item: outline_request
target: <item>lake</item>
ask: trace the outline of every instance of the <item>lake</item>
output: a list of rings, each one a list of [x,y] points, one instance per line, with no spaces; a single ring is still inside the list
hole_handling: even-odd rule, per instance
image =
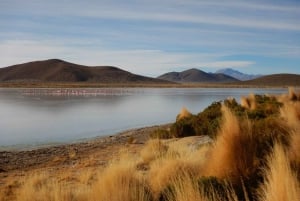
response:
[[[107,88],[103,89],[0,89],[0,146],[23,145],[35,145],[49,143],[56,143],[69,142],[99,136],[111,135],[124,130],[135,128],[167,123],[174,122],[182,107],[186,107],[191,112],[196,114],[215,101],[223,100],[229,97],[235,98],[239,101],[241,96],[245,96],[250,93],[261,94],[279,94],[286,93],[287,89],[260,89],[220,88]]]

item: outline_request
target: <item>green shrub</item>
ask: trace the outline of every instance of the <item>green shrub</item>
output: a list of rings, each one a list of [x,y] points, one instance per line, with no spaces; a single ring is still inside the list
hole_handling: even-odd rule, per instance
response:
[[[191,115],[187,117],[178,120],[172,124],[171,128],[170,135],[174,137],[183,137],[197,135],[207,135],[211,137],[211,138],[215,138],[218,130],[220,128],[220,124],[222,117],[221,105],[224,104],[236,115],[241,119],[246,118],[257,121],[258,124],[260,120],[266,119],[270,117],[278,117],[280,107],[283,105],[277,101],[275,97],[271,97],[264,95],[254,95],[255,99],[256,105],[255,109],[251,110],[243,107],[234,99],[230,99],[213,103],[202,111],[196,115]]]
[[[276,99],[275,97],[271,97],[264,95],[255,95],[255,100],[257,104],[256,105],[256,109],[251,111],[247,111],[247,112],[249,119],[257,119],[255,120],[266,118],[272,116],[276,116],[279,114],[279,110],[282,105],[282,103],[279,103]]]
[[[216,133],[219,128],[220,121],[222,117],[221,107],[222,103],[220,102],[214,102],[200,113],[197,116],[197,123],[195,123],[195,129],[197,134],[200,135],[207,135],[211,137],[215,137]]]
[[[196,115],[192,115],[188,117],[181,119],[177,120],[171,127],[171,134],[176,137],[182,137],[198,135],[208,135],[212,137],[216,134],[219,127],[220,120],[222,116],[221,107],[222,102],[214,102],[200,113]]]
[[[193,136],[197,133],[195,133],[194,124],[194,116],[192,116],[188,118],[184,118],[177,121],[173,124],[172,123],[171,130],[171,134],[175,137],[182,137]]]

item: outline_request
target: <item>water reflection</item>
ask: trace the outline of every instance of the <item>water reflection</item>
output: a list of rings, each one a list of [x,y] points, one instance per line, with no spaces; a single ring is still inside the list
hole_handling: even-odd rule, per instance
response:
[[[242,96],[251,92],[261,94],[279,94],[287,91],[283,89],[175,89],[177,88],[159,89],[126,88],[122,89],[81,89],[78,91],[65,91],[65,93],[47,89],[32,89],[25,91],[21,89],[0,89],[0,145],[26,144],[39,143],[62,142],[91,137],[112,134],[126,129],[164,123],[173,122],[177,114],[183,106],[187,107],[192,113],[198,113],[211,103],[231,97],[238,99]]]

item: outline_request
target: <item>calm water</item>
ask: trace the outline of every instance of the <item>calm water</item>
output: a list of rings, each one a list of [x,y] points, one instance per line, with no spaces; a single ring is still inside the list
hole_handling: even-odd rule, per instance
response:
[[[218,101],[230,97],[234,97],[239,101],[241,96],[248,95],[249,93],[266,94],[277,94],[286,93],[286,89],[210,89],[206,88],[190,89],[180,89],[176,88],[166,89],[153,89],[127,88],[125,89],[82,89],[78,91],[69,89],[64,91],[56,90],[44,90],[32,89],[28,90],[16,89],[0,89],[0,146],[4,146],[24,144],[34,145],[34,144],[71,141],[98,136],[109,135],[123,130],[140,127],[173,122],[183,106],[187,107],[192,113],[198,113],[214,101]]]

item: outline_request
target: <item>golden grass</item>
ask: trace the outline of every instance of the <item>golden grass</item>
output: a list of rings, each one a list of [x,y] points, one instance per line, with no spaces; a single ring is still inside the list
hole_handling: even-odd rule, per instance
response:
[[[298,102],[286,101],[283,106],[280,110],[280,113],[283,118],[289,127],[293,130],[300,131],[300,102]]]
[[[247,109],[254,110],[255,110],[257,106],[255,105],[257,105],[256,102],[255,96],[252,92],[248,97],[241,97],[241,106]]]
[[[172,184],[172,181],[179,177],[186,174],[191,175],[196,178],[199,171],[198,167],[193,163],[188,162],[183,159],[166,159],[162,161],[156,161],[151,167],[148,174],[148,180],[150,184],[150,185],[155,198],[169,186]]]
[[[289,127],[291,131],[290,143],[289,152],[289,156],[292,163],[297,166],[298,170],[300,167],[300,102],[296,102],[288,100],[285,100],[285,102],[283,106],[280,111],[281,116],[284,121]],[[289,97],[293,97],[295,94],[294,90],[290,90],[289,93]],[[300,169],[299,171],[298,175],[300,173]]]
[[[252,134],[249,122],[240,122],[234,114],[228,108],[223,105],[222,107],[223,113],[223,123],[220,130],[217,138],[212,148],[208,157],[207,163],[204,171],[206,176],[215,176],[222,179],[228,179],[234,183],[240,182],[240,178],[249,176],[256,165],[255,150],[256,149],[254,136]]]
[[[22,180],[23,185],[22,187],[17,194],[16,201],[50,201],[48,200],[55,201],[68,200],[72,200],[72,197],[78,192],[74,191],[71,191],[70,187],[67,183],[60,182],[55,178],[50,177],[50,175],[46,173],[35,173],[35,174],[27,176],[23,182]]]
[[[151,197],[150,189],[145,181],[144,177],[136,170],[136,161],[134,157],[128,157],[123,154],[120,160],[113,161],[102,171],[87,170],[79,172],[76,178],[70,176],[66,173],[62,175],[54,175],[47,172],[36,173],[26,176],[22,182],[21,187],[16,194],[17,196],[16,201],[89,201],[145,201],[152,200]]]
[[[297,174],[300,174],[300,143],[300,133],[298,132],[296,132],[292,134],[291,139],[289,150],[289,155],[291,162],[295,164],[297,167],[299,173]]]
[[[190,117],[192,114],[188,111],[186,107],[183,107],[178,115],[176,119],[177,121],[184,118]]]
[[[269,165],[265,171],[265,181],[260,190],[260,200],[265,201],[293,201],[300,200],[300,193],[299,182],[295,174],[290,167],[290,163],[286,154],[283,147],[279,144],[275,144],[274,148],[272,153],[267,160]]]
[[[157,140],[152,140],[147,143],[145,148],[141,152],[141,157],[143,161],[147,163],[149,169],[146,176],[148,182],[151,188],[154,198],[158,198],[161,193],[170,185],[172,184],[172,181],[181,176],[187,174],[191,175],[196,178],[198,177],[202,166],[205,160],[204,156],[207,151],[206,145],[199,149],[192,149],[188,146],[184,140],[176,141],[168,141],[164,142]],[[153,145],[157,147],[156,150],[162,150],[159,154],[153,150]],[[149,163],[148,156],[145,161],[145,155],[147,156],[151,155],[151,159]]]
[[[131,160],[125,159],[123,158],[122,160],[114,163],[107,167],[103,172],[99,174],[98,179],[91,187],[91,191],[87,199],[94,201],[98,200],[105,201],[144,201],[151,200],[150,190],[147,186],[142,176],[138,174],[135,167],[135,163]]]
[[[130,201],[220,201],[224,200],[233,201],[244,200],[248,201],[254,198],[258,201],[300,201],[300,189],[299,185],[300,165],[300,103],[287,97],[283,102],[280,112],[276,120],[284,125],[288,125],[288,135],[284,136],[291,142],[286,144],[272,143],[265,148],[257,145],[264,140],[265,135],[272,135],[272,133],[257,132],[257,128],[264,128],[253,126],[257,122],[244,118],[239,118],[226,106],[222,106],[223,120],[217,136],[212,144],[199,145],[195,146],[197,140],[202,141],[200,136],[182,139],[157,140],[157,139],[149,140],[140,153],[131,154],[126,150],[121,153],[103,169],[88,169],[78,170],[75,176],[67,173],[55,176],[50,172],[30,174],[21,181],[21,185],[16,192],[16,201]],[[248,109],[253,109],[255,104],[249,102]],[[75,157],[76,153],[70,150],[69,157]],[[249,100],[255,101],[251,95]],[[256,185],[252,186],[254,180]]]
[[[204,186],[203,184],[199,183],[199,178],[196,178],[189,174],[185,173],[184,173],[171,180],[172,186],[172,188],[169,188],[165,193],[164,200],[169,201],[222,201],[226,200],[231,201],[239,201],[239,199],[234,190],[230,185],[224,186],[223,192],[218,191],[221,189],[214,189],[214,185],[208,186]],[[249,200],[246,196],[244,199],[245,201],[249,201]]]
[[[167,146],[158,139],[151,139],[153,140],[149,140],[146,145],[141,151],[140,155],[143,161],[143,163],[149,164],[149,163],[158,158],[160,158],[167,153],[168,149],[168,146]]]
[[[288,90],[288,96],[289,100],[297,100],[298,98],[297,93],[296,95],[295,88],[293,87],[289,87]]]
[[[294,87],[289,87],[288,90],[288,94],[284,94],[277,96],[277,99],[279,102],[286,103],[290,101],[295,101],[300,100],[300,94],[298,91],[297,93]]]
[[[296,170],[298,174],[298,178],[300,178],[300,102],[291,101],[290,99],[286,99],[283,106],[280,111],[281,116],[285,123],[289,126],[291,135],[290,138],[290,145],[288,150],[288,154],[291,162]],[[289,97],[294,97],[295,93],[293,89],[292,92],[288,92],[290,93]]]
[[[167,201],[204,201],[205,199],[202,195],[201,191],[199,191],[200,187],[196,179],[189,174],[183,173],[172,179],[171,182],[173,186],[172,190],[167,191],[165,196]]]

